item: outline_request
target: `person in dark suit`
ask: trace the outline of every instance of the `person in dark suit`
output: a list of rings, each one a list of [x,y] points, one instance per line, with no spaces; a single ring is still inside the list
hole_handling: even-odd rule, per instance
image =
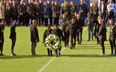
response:
[[[106,6],[104,2],[105,1],[101,1],[100,10],[101,16],[105,22],[106,12]]]
[[[16,54],[14,52],[14,48],[16,40],[16,33],[15,29],[17,25],[17,21],[15,20],[14,20],[10,30],[10,34],[9,38],[10,38],[12,42],[11,51],[11,56],[16,56]]]
[[[7,26],[10,26],[11,20],[11,5],[10,7],[9,3],[6,3],[5,15],[5,19]]]
[[[77,14],[76,24],[77,30],[76,35],[77,33],[76,37],[77,36],[78,45],[79,43],[81,46],[82,40],[82,34],[84,23],[83,25],[83,20],[81,19],[79,14]]]
[[[102,48],[102,54],[99,56],[105,56],[105,50],[104,41],[106,41],[106,27],[102,19],[99,19],[98,21],[100,25],[99,30],[99,32],[97,36],[99,38],[100,44]]]
[[[52,7],[52,15],[54,19],[54,24],[60,25],[59,24],[59,18],[60,14],[59,16],[60,9],[59,4],[58,6],[57,1],[55,1],[55,3]]]
[[[35,7],[35,18],[37,19],[37,23],[39,19],[39,27],[41,24],[40,18],[42,18],[40,16],[41,12],[41,8],[38,2],[36,2]]]
[[[27,26],[29,25],[29,21],[31,18],[31,22],[34,18],[35,8],[35,4],[34,6],[33,1],[29,0],[28,1],[28,3],[26,7],[28,8],[26,8],[27,12],[26,21]]]
[[[70,7],[71,19],[75,14],[76,11],[77,13],[77,4],[76,6],[74,2],[72,2],[70,6]]]
[[[67,47],[69,44],[69,26],[71,23],[71,19],[69,19],[65,22],[63,30],[64,36],[65,47]]]
[[[18,16],[18,15],[17,7],[14,0],[11,8],[11,14],[14,22],[14,20],[17,20]]]
[[[80,0],[80,4],[78,6],[79,13],[81,18],[82,18],[84,24],[84,22],[85,10],[85,6],[83,2],[83,0]]]
[[[24,16],[25,12],[25,6],[24,6],[22,1],[21,1],[18,7],[19,20],[19,25],[20,27],[22,21],[24,26],[25,22],[25,20],[24,22],[25,18],[25,14]]]
[[[43,9],[42,11],[43,7],[42,0],[39,0],[39,7],[41,8],[40,13],[41,20],[42,26],[44,21],[43,14]]]
[[[50,25],[49,24],[43,35],[43,43],[44,43],[47,36],[51,34],[52,30]],[[47,48],[48,56],[50,56],[51,55],[52,57],[52,52],[53,51]]]
[[[47,3],[50,9],[49,16],[50,25],[52,25],[52,5],[51,5],[49,0],[47,0]]]
[[[0,56],[4,56],[3,51],[4,38],[4,34],[5,24],[5,20],[2,20],[0,26]]]
[[[37,43],[38,41],[39,43],[39,37],[38,30],[36,26],[37,26],[37,21],[35,20],[33,20],[32,23],[30,30],[31,34],[31,43],[32,41],[31,47],[31,51],[32,55],[36,55],[35,50]]]
[[[64,38],[62,32],[58,27],[58,25],[54,25],[54,28],[51,33],[57,35],[59,37],[60,41],[64,41]],[[57,58],[58,54],[59,56],[61,51],[61,46],[58,50],[58,52],[56,49],[55,54]]]
[[[71,24],[69,26],[70,40],[71,38],[70,43],[71,41],[70,45],[71,43],[70,47],[71,45],[70,49],[71,49],[75,48],[76,42],[76,30],[77,32],[76,25],[75,18],[72,18],[71,20]]]
[[[111,48],[111,54],[109,55],[113,55],[113,47],[115,50],[115,56],[116,54],[116,46],[115,42],[116,38],[116,25],[114,25],[114,23],[112,19],[110,19],[109,22],[111,26],[110,29],[110,35],[109,40]]]
[[[99,32],[99,29],[100,25],[97,20],[97,23],[95,24],[94,35],[97,40],[97,44],[99,44],[99,38],[97,36]],[[100,19],[102,19],[101,16],[98,16],[98,21]]]

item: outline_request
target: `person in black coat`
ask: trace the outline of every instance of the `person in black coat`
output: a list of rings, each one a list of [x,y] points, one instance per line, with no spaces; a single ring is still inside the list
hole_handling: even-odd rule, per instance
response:
[[[62,32],[58,27],[58,25],[55,25],[54,28],[51,33],[57,35],[59,37],[60,41],[62,40],[63,42],[64,38]],[[55,54],[57,58],[58,54],[60,55],[61,49],[61,48],[60,46],[58,53],[56,49]]]
[[[0,26],[0,56],[5,56],[3,54],[3,50],[4,38],[4,34],[5,24],[5,20],[2,20]]]
[[[99,29],[100,25],[97,20],[97,23],[95,24],[94,35],[97,40],[97,44],[99,44],[99,38],[97,36],[99,32]],[[98,20],[100,19],[102,19],[99,15]]]
[[[99,30],[99,32],[97,36],[99,38],[100,44],[102,48],[102,54],[99,56],[105,56],[105,50],[104,41],[106,41],[106,27],[102,19],[99,19],[98,21],[100,25]]]
[[[11,5],[10,7],[9,3],[6,3],[5,15],[5,19],[7,26],[10,26],[11,20]]]
[[[47,36],[51,34],[52,30],[50,25],[49,24],[43,35],[43,43],[44,43]],[[48,56],[50,56],[51,55],[52,57],[52,50],[49,50],[47,47]]]
[[[77,14],[76,25],[77,29],[77,33],[75,34],[77,34],[77,38],[78,44],[80,44],[81,46],[82,40],[82,34],[84,23],[83,25],[83,20],[81,19],[79,14]]]
[[[14,20],[17,20],[18,16],[17,5],[16,6],[15,1],[13,1],[13,4],[11,8],[11,14],[14,22]]]
[[[109,55],[113,55],[113,47],[115,50],[115,56],[116,54],[116,42],[115,44],[116,36],[116,25],[114,25],[114,23],[112,19],[110,19],[109,22],[111,26],[110,29],[110,35],[109,40],[111,48],[111,54]]]
[[[11,56],[16,56],[16,54],[14,52],[14,48],[16,40],[16,33],[15,29],[17,25],[17,21],[15,20],[14,20],[10,30],[10,36],[9,37],[12,41],[11,52]]]
[[[35,6],[35,18],[37,19],[37,23],[39,19],[39,27],[41,24],[41,20],[40,22],[41,14],[41,10],[42,10],[38,2],[37,2]]]
[[[57,1],[55,1],[55,3],[52,7],[52,15],[54,19],[54,24],[60,25],[59,24],[59,18],[60,14],[59,16],[60,8],[60,7],[57,3]]]
[[[69,19],[65,22],[63,30],[64,36],[65,47],[69,45],[69,27],[71,23],[71,19]]]
[[[49,0],[47,0],[47,3],[50,9],[49,12],[50,10],[49,15],[50,26],[51,24],[52,26],[52,5],[51,5]]]
[[[30,18],[31,20],[31,22],[34,18],[35,8],[35,4],[34,6],[33,1],[29,0],[28,1],[28,3],[26,7],[27,12],[26,19],[26,24],[28,27],[29,23]]]
[[[25,12],[26,8],[25,10],[25,4],[24,6],[22,0],[18,6],[18,10],[19,18],[19,27],[21,24],[22,21],[24,26],[25,22]]]
[[[83,2],[83,0],[80,0],[80,4],[78,6],[79,13],[81,18],[82,18],[84,24],[84,22],[85,10],[85,6]]]
[[[71,49],[75,48],[76,42],[76,29],[77,31],[76,27],[76,23],[75,18],[72,18],[71,20],[71,24],[69,26],[70,40],[70,45],[71,43],[70,47],[71,45],[70,49]]]
[[[36,26],[37,26],[37,21],[35,20],[33,20],[32,23],[30,30],[31,36],[31,43],[32,41],[31,47],[31,51],[32,55],[36,55],[35,50],[37,43],[38,41],[39,43],[39,37],[38,30]]]

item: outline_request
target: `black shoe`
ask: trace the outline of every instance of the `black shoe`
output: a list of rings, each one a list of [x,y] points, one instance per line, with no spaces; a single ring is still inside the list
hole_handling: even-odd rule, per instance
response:
[[[91,40],[86,40],[89,41]]]
[[[70,47],[70,49],[73,49],[73,47]]]
[[[4,56],[4,54],[0,54],[0,56]]]

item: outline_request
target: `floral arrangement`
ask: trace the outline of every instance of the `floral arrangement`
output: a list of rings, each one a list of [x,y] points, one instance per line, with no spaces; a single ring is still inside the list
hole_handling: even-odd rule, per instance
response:
[[[45,40],[45,43],[44,43],[46,47],[50,49],[51,50],[57,50],[60,46],[61,48],[61,43],[59,37],[58,36],[54,34],[51,34],[47,36]]]

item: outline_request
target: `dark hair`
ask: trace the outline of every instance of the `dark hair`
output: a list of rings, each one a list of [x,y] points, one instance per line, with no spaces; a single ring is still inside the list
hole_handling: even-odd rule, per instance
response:
[[[48,25],[47,28],[51,28],[51,25]]]

